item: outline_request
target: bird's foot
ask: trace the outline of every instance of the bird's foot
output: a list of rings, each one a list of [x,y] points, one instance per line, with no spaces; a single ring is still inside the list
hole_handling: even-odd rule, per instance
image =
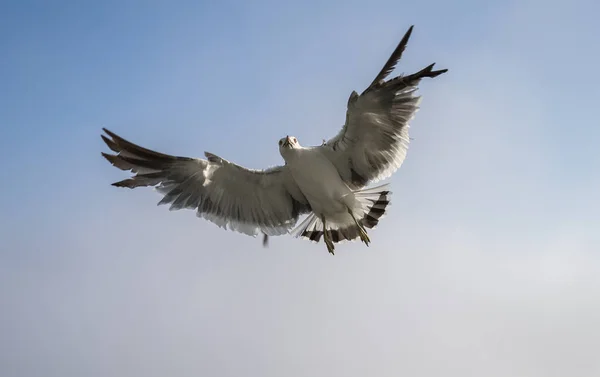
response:
[[[371,241],[363,225],[359,222],[350,208],[348,208],[348,213],[349,213],[358,229],[359,235],[362,242],[366,244],[367,247]]]
[[[358,227],[359,231],[359,235],[362,242],[368,247],[371,241],[365,229],[361,226]]]
[[[327,249],[330,254],[335,255],[334,252],[334,245],[331,239],[331,236],[327,228],[326,224],[326,220],[324,216],[321,216],[321,220],[323,224],[323,236]]]
[[[335,255],[334,250],[335,249],[334,244],[331,239],[329,235],[329,232],[325,231],[324,237],[324,241],[328,251],[330,254]]]
[[[333,242],[327,239],[325,242],[327,249],[330,254],[335,255],[334,250],[335,248]]]

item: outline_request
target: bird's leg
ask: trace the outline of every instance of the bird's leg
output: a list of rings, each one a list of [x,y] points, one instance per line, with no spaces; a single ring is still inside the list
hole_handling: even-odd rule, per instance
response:
[[[359,230],[359,234],[361,241],[365,243],[367,247],[371,241],[367,233],[365,228],[359,222],[354,215],[351,209],[349,208],[348,207],[348,212],[354,221]]]
[[[327,229],[326,225],[326,221],[324,216],[321,217],[321,218],[323,225],[323,231],[324,241],[326,245],[327,249],[330,254],[334,255],[334,245],[332,241],[331,240],[330,235]]]

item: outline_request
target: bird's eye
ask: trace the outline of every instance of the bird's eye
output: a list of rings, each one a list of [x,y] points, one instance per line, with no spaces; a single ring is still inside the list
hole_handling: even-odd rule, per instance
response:
[[[281,146],[283,142],[281,139],[279,142],[280,147]]]
[[[293,142],[296,143],[297,141],[298,140],[294,137],[293,139],[292,137]]]

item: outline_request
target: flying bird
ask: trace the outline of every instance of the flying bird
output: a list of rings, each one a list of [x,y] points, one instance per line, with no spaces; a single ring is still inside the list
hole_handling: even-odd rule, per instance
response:
[[[317,146],[302,146],[296,137],[288,135],[278,140],[278,147],[285,164],[263,170],[249,169],[205,151],[205,159],[168,155],[141,147],[104,128],[103,140],[115,154],[101,153],[115,167],[133,173],[130,178],[111,184],[118,187],[133,188],[152,185],[163,197],[158,204],[169,204],[171,210],[192,209],[201,217],[221,227],[253,236],[263,233],[265,245],[269,237],[289,234],[316,242],[323,240],[329,253],[334,254],[335,244],[345,240],[359,239],[368,246],[371,241],[367,229],[374,229],[390,204],[391,193],[387,184],[375,187],[368,187],[373,183],[389,177],[400,167],[405,158],[409,143],[409,123],[417,112],[421,98],[415,94],[421,78],[434,78],[448,70],[433,70],[434,63],[413,74],[399,76],[386,80],[400,59],[413,30],[411,26],[374,80],[360,95],[354,90],[348,100],[345,123],[337,135]],[[297,224],[301,215],[307,215],[303,221]]]

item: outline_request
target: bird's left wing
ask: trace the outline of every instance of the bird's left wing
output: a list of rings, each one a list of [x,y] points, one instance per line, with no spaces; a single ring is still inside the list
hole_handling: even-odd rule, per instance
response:
[[[355,190],[361,188],[372,182],[388,177],[401,166],[405,158],[409,142],[408,130],[410,121],[418,109],[420,98],[414,94],[420,81],[423,77],[435,77],[447,71],[446,69],[434,71],[432,64],[418,72],[407,76],[399,76],[386,81],[386,77],[393,71],[406,46],[412,31],[412,25],[402,39],[382,69],[367,89],[360,95],[354,91],[349,98],[345,124],[337,135],[318,147],[333,162],[344,181]]]
[[[250,170],[209,153],[205,153],[207,159],[174,156],[160,153],[140,147],[105,129],[107,136],[102,135],[103,140],[115,154],[101,153],[111,164],[120,169],[130,171],[135,174],[127,179],[114,183],[113,186],[133,188],[143,186],[154,186],[165,197],[157,204],[170,204],[171,211],[187,208],[196,210],[198,215],[224,228],[254,236],[261,232],[268,235],[279,235],[287,233],[295,224],[301,214],[310,212],[310,207],[286,168],[281,166],[265,170]]]

